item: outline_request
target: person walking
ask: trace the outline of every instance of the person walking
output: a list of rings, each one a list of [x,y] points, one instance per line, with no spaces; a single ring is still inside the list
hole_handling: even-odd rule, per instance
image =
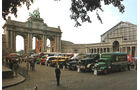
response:
[[[130,70],[130,61],[128,61],[127,65],[129,72]]]
[[[61,72],[59,68],[57,66],[55,70],[55,71],[57,83],[57,86],[61,85],[60,84],[60,76]]]
[[[34,71],[35,71],[35,63],[32,59],[30,65],[31,63],[31,70]]]

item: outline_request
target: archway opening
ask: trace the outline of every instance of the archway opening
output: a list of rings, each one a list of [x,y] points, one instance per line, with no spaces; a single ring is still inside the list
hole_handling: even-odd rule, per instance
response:
[[[47,39],[46,42],[46,50],[47,52],[51,52],[51,43],[50,39]]]
[[[21,35],[17,35],[16,38],[16,52],[20,52],[18,53],[22,54],[24,53],[24,39]]]
[[[119,42],[118,41],[114,41],[113,44],[113,52],[118,52],[119,50]]]
[[[32,40],[32,51],[35,52],[36,46],[36,37],[33,37]]]

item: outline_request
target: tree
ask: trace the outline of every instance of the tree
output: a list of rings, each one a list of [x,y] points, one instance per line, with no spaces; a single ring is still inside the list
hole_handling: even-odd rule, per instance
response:
[[[71,8],[70,9],[72,13],[70,17],[72,18],[70,19],[74,19],[76,23],[75,26],[81,26],[81,23],[82,22],[86,22],[86,21],[90,23],[91,23],[90,16],[89,17],[88,12],[91,12],[96,11],[97,18],[99,19],[102,24],[102,20],[97,11],[99,10],[103,11],[102,7],[101,2],[104,2],[105,5],[110,5],[111,3],[114,7],[118,7],[119,11],[119,12],[123,13],[124,12],[124,8],[125,8],[123,4],[120,3],[124,0],[72,0]],[[79,21],[81,20],[81,22]]]
[[[21,7],[23,5],[21,4],[26,4],[26,5],[29,10],[29,6],[31,5],[31,1],[33,4],[33,0],[2,0],[2,16],[4,20],[6,20],[6,16],[10,13],[15,15],[16,18],[17,16],[17,7]]]
[[[21,50],[16,53],[19,53],[20,55],[24,54],[24,50]]]
[[[104,5],[108,5],[112,4],[114,7],[118,7],[119,11],[119,12],[123,13],[125,8],[123,4],[121,2],[124,0],[70,0],[72,1],[71,4],[71,9],[70,7],[71,12],[72,12],[70,16],[71,18],[71,19],[75,20],[76,24],[75,23],[76,28],[77,26],[81,26],[81,23],[86,22],[87,22],[91,23],[90,16],[89,17],[88,12],[91,12],[96,11],[96,13],[98,20],[102,23],[103,23],[101,18],[97,11],[99,10],[103,11],[102,7],[101,2],[104,2]],[[31,4],[32,2],[33,4],[33,0],[2,0],[2,15],[5,20],[6,20],[6,16],[10,13],[15,15],[17,18],[17,7],[22,6],[22,4],[26,3],[27,8],[29,9],[29,7]],[[61,1],[59,0],[54,0],[57,1]]]

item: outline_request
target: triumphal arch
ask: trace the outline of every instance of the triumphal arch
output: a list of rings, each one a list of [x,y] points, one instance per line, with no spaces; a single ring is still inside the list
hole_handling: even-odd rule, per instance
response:
[[[6,48],[7,50],[11,50],[12,52],[16,52],[16,37],[17,35],[21,35],[24,39],[24,52],[26,53],[31,51],[32,49],[33,37],[36,37],[36,52],[46,52],[47,48],[46,50],[47,39],[51,40],[50,41],[50,52],[61,52],[61,35],[62,33],[60,29],[60,26],[57,27],[59,28],[50,27],[46,24],[42,18],[40,18],[40,14],[38,8],[36,11],[35,9],[33,13],[30,13],[30,16],[26,22],[22,22],[11,20],[11,18],[9,17],[3,27],[6,40]]]

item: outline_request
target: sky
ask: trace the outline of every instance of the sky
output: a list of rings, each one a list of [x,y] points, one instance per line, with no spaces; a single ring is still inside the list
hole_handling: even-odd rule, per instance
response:
[[[14,17],[14,15],[10,15],[12,20],[15,20],[23,22],[27,21],[27,20],[29,17],[29,12],[33,13],[32,12],[36,9],[39,8],[40,13],[40,17],[44,19],[44,21],[48,26],[52,27],[56,27],[60,26],[62,33],[61,41],[62,40],[70,41],[76,44],[82,44],[95,43],[99,43],[101,40],[101,35],[117,24],[121,21],[126,21],[130,22],[134,24],[137,24],[137,0],[124,0],[123,3],[125,6],[125,11],[123,14],[119,12],[118,8],[116,8],[111,5],[103,6],[103,12],[99,11],[98,11],[102,19],[103,23],[102,25],[99,20],[98,20],[95,12],[93,12],[89,13],[92,21],[92,23],[87,23],[89,22],[83,23],[82,22],[82,26],[78,27],[74,27],[75,23],[73,19],[72,21],[70,18],[71,11],[69,10],[71,6],[71,0],[62,0],[58,1],[50,0],[34,0],[34,3],[31,5],[29,11],[24,4],[22,7],[18,8],[18,13],[17,11],[18,18]],[[21,36],[17,36],[16,38],[18,43],[19,41],[20,43],[21,44],[17,43],[16,48],[18,51],[22,49],[24,49],[23,39]],[[2,21],[3,25],[5,21]],[[33,47],[35,46],[33,42]]]
[[[94,12],[91,13],[91,15],[92,23],[83,23],[81,27],[76,28],[75,26],[74,28],[74,21],[70,19],[70,13],[71,13],[69,9],[70,8],[71,0],[62,0],[59,2],[60,1],[48,0],[35,0],[35,1],[32,6],[31,4],[30,10],[27,10],[27,9],[24,4],[24,6],[18,9],[18,17],[16,18],[12,15],[10,15],[13,20],[15,20],[25,22],[29,16],[29,12],[34,12],[32,11],[38,8],[39,8],[41,18],[43,18],[45,23],[49,26],[53,27],[57,27],[60,26],[63,33],[62,34],[62,40],[65,40],[70,41],[74,43],[96,43],[100,42],[100,36],[105,32],[115,25],[121,21],[126,21],[130,22],[134,24],[137,24],[137,20],[140,20],[140,17],[138,17],[137,18],[138,14],[140,15],[139,11],[137,15],[137,8],[140,8],[140,5],[136,5],[140,3],[140,1],[138,0],[124,0],[123,3],[125,6],[125,11],[123,14],[119,13],[117,8],[112,7],[112,5],[106,6],[104,6],[104,12],[99,12],[103,21],[103,24],[102,24],[98,21]],[[19,50],[23,49],[23,38],[19,37],[17,38],[18,44],[16,49]],[[2,34],[3,32],[2,26],[3,26],[5,22],[2,18],[2,15],[0,18],[0,33]],[[139,40],[140,36],[140,30],[139,32],[140,26],[140,25],[139,25],[137,25],[138,34],[137,36],[138,42],[140,42]],[[1,34],[0,37],[0,45],[2,48],[2,36]],[[140,78],[138,77],[137,78],[137,83],[139,84]],[[0,50],[0,56],[2,59],[2,50]],[[139,76],[139,71],[140,65],[138,65],[138,76]],[[138,47],[137,47],[138,51],[137,53],[139,54],[140,48]],[[137,84],[137,88],[140,88],[140,85],[138,85]],[[139,55],[138,57],[138,63],[140,63],[139,60]],[[0,80],[1,82],[0,82],[2,86],[2,81],[3,80]],[[0,1],[0,6],[2,6],[2,4]],[[0,12],[2,12],[2,9],[0,9]],[[138,44],[137,46],[140,46],[139,43],[137,43]],[[0,62],[0,65],[2,65],[2,62]],[[0,71],[2,71],[2,68],[0,68]],[[140,21],[138,21],[138,24],[140,23]],[[0,74],[1,78],[2,77],[1,75],[3,74]],[[1,47],[0,49],[2,49]]]

